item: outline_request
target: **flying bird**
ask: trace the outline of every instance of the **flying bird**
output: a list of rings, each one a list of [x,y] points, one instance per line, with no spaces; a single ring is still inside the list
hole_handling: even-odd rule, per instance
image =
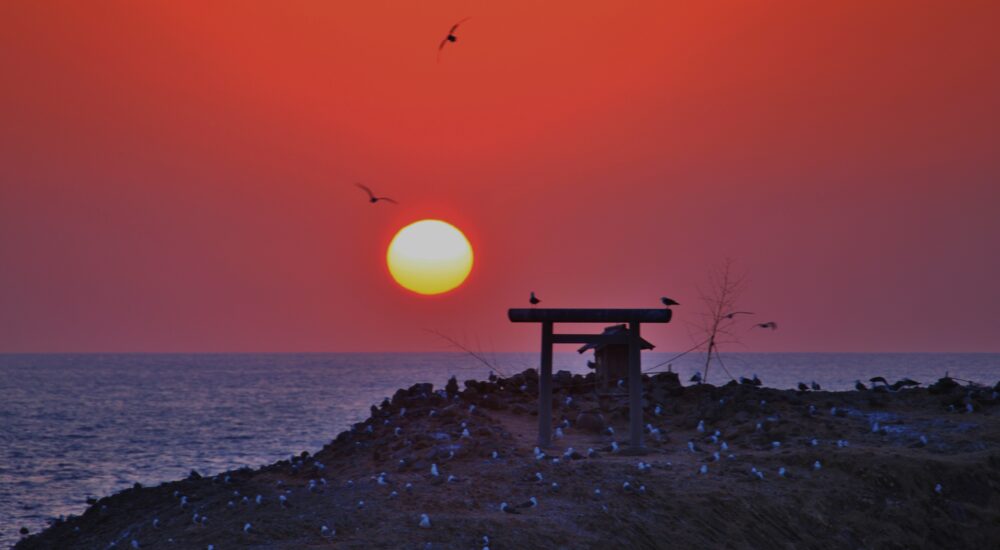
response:
[[[529,301],[531,305],[535,305],[540,304],[541,300],[537,298],[534,292],[535,291],[531,291]]]
[[[753,312],[739,311],[733,311],[723,316],[728,319],[732,319],[737,315],[742,314],[746,314],[750,315],[754,314]]]
[[[768,328],[772,330],[776,330],[777,326],[776,322],[771,321],[771,322],[760,323],[754,325],[754,328]]]
[[[675,306],[676,305],[680,305],[679,303],[672,299],[667,297],[661,297],[660,301],[662,302],[665,307]]]
[[[440,60],[440,56],[441,52],[445,46],[449,42],[453,43],[457,41],[457,37],[455,33],[461,24],[471,18],[467,17],[455,24],[451,27],[446,37],[440,42],[439,46],[438,57],[438,61]]]
[[[373,204],[381,201],[385,201],[394,204],[398,204],[398,202],[391,198],[387,197],[382,197],[376,196],[370,188],[360,183],[356,183],[356,186],[365,191],[369,197],[369,202]]]

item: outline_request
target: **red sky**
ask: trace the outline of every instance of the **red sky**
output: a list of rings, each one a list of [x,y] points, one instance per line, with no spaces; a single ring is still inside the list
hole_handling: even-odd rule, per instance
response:
[[[686,349],[703,279],[712,265],[732,256],[750,275],[742,306],[780,324],[778,332],[751,333],[744,341],[749,351],[1000,351],[1000,4],[991,1],[687,2],[328,2],[65,2],[14,0],[0,5],[0,351],[389,351],[445,349],[430,327],[487,350],[536,350],[538,328],[506,322],[506,308],[525,305],[529,289],[553,307],[655,307],[664,293],[682,302],[671,325],[648,328],[647,337],[662,349]],[[424,217],[441,217],[464,229],[476,250],[476,264],[465,286],[430,299],[409,293],[390,281],[382,256],[395,229]],[[402,205],[367,205],[355,180],[398,199]],[[470,18],[436,63],[436,46],[453,22]]]

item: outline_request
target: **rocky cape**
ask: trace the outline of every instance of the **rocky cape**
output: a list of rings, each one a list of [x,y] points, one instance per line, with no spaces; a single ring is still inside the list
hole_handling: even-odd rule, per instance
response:
[[[1000,387],[964,386],[946,377],[927,388],[885,387],[845,392],[776,390],[747,383],[682,386],[673,372],[644,377],[645,456],[626,455],[628,412],[626,391],[615,387],[597,390],[594,378],[561,372],[554,377],[553,414],[557,437],[551,448],[537,449],[537,373],[531,369],[507,378],[449,383],[443,390],[419,383],[372,407],[370,416],[313,454],[304,452],[256,470],[245,468],[207,477],[198,474],[154,487],[135,487],[92,502],[82,515],[54,520],[43,533],[25,535],[15,547],[20,550],[79,548],[229,549],[236,548],[585,548],[590,547],[681,548],[989,548],[1000,542]]]

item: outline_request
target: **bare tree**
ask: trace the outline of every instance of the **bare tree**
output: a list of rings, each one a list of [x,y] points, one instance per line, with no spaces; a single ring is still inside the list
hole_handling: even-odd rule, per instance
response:
[[[722,368],[728,372],[719,354],[719,344],[739,343],[738,337],[734,330],[737,308],[737,302],[747,287],[747,272],[738,270],[732,258],[726,258],[722,263],[714,267],[710,273],[706,287],[699,287],[699,294],[705,308],[697,329],[702,334],[706,351],[704,381],[708,381],[709,368],[713,358],[717,360]]]

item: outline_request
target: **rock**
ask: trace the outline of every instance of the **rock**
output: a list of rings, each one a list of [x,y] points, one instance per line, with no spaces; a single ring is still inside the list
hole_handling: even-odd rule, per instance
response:
[[[583,411],[576,417],[575,427],[582,430],[594,433],[600,433],[604,431],[607,425],[605,417],[600,412],[594,411]]]
[[[958,387],[960,385],[951,378],[946,376],[941,378],[936,382],[928,387],[929,394],[940,394],[947,393]]]
[[[573,377],[569,371],[563,370],[559,370],[553,376],[553,390],[568,389],[572,385]]]

